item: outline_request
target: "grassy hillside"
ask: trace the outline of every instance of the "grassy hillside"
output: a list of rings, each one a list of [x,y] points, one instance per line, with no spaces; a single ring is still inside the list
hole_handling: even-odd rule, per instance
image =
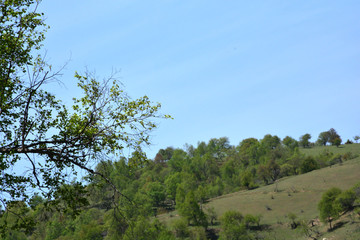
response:
[[[344,190],[350,188],[360,181],[360,157],[329,167],[313,171],[306,174],[279,179],[276,183],[248,191],[237,192],[212,199],[206,204],[205,208],[214,207],[219,217],[230,209],[239,211],[244,214],[249,213],[255,215],[260,214],[263,216],[262,223],[268,225],[270,230],[266,231],[265,235],[266,239],[307,239],[300,230],[291,230],[288,225],[290,221],[287,216],[290,212],[296,214],[298,220],[317,220],[318,216],[317,205],[321,198],[323,192],[332,187],[337,187]],[[360,239],[359,224],[359,219],[356,224],[351,224],[349,219],[347,218],[342,222],[347,223],[342,227],[330,233],[326,232],[327,226],[320,223],[318,229],[323,233],[322,237],[326,237],[329,239]],[[343,154],[349,151],[360,155],[360,144],[354,144],[350,145],[344,145],[338,148],[333,146],[317,147],[310,149],[303,149],[304,154],[315,155],[326,149],[331,152]],[[175,218],[176,213],[159,216],[161,219],[167,222]]]
[[[344,154],[348,152],[353,152],[351,153],[360,155],[360,144],[347,144],[345,145],[340,145],[339,147],[333,146],[317,146],[310,148],[300,148],[300,151],[305,154],[308,155],[316,156],[317,155],[324,151],[328,151],[333,153],[336,154]]]

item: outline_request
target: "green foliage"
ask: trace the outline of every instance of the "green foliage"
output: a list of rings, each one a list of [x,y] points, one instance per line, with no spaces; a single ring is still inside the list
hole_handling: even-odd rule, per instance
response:
[[[302,161],[301,168],[301,173],[305,173],[315,170],[319,168],[319,166],[317,162],[313,157],[309,156],[308,157],[307,156],[303,162]]]
[[[223,216],[221,218],[221,224],[222,230],[220,234],[220,238],[218,239],[225,240],[240,240],[251,239],[246,229],[246,227],[243,221],[244,217],[241,213],[236,211],[231,210],[226,212],[225,212]]]
[[[341,139],[339,135],[336,131],[335,129],[331,128],[332,129],[328,130],[329,137],[329,141],[332,145],[336,145],[336,146],[340,145],[341,141]],[[340,140],[340,144],[339,142]]]
[[[44,199],[38,194],[34,194],[32,198],[31,198],[29,202],[29,206],[34,210],[35,210],[37,206],[38,206],[44,202]]]
[[[261,217],[260,215],[256,216],[249,214],[247,214],[245,215],[243,220],[246,228],[249,229],[256,227],[258,228],[260,227],[260,223]]]
[[[266,134],[268,135],[265,135],[263,139],[262,139],[260,143],[262,148],[263,148],[267,151],[273,149],[274,149],[279,146],[281,142],[280,138],[276,136],[272,136],[271,134]]]
[[[228,150],[232,149],[231,148],[231,146],[227,137],[223,137],[221,138],[214,138],[210,139],[204,150],[215,159],[216,162],[222,162],[227,155]],[[199,156],[203,156],[205,154],[201,153],[200,152]]]
[[[74,234],[73,237],[73,239],[96,240],[102,240],[103,239],[104,231],[104,226],[100,224],[99,223],[96,219],[85,224],[78,224],[76,225],[78,228]]]
[[[245,171],[241,176],[241,184],[248,189],[251,189],[255,187],[254,179],[253,174],[249,171]]]
[[[270,174],[267,168],[263,165],[259,165],[257,169],[257,174],[260,179],[263,180],[265,184],[268,184],[270,178]]]
[[[185,163],[186,157],[186,152],[182,150],[178,149],[177,149],[173,151],[171,159],[168,162],[168,164],[172,170],[173,171],[177,172],[181,172],[183,167],[186,162]]]
[[[167,161],[171,159],[174,151],[174,148],[172,147],[168,147],[165,149],[160,149],[157,154],[154,160],[156,162],[162,162],[162,163]]]
[[[221,177],[224,182],[228,185],[229,185],[233,187],[239,186],[241,181],[240,167],[241,167],[239,163],[233,158],[231,158],[222,165],[220,169]]]
[[[335,138],[332,142],[332,144],[338,147],[339,147],[342,141],[343,140],[339,137]]]
[[[81,206],[87,204],[85,193],[87,189],[80,183],[72,184],[69,179],[75,178],[79,169],[88,173],[88,178],[101,177],[113,190],[117,195],[122,195],[120,189],[116,187],[123,185],[119,182],[116,186],[105,172],[97,172],[90,167],[93,163],[102,162],[104,155],[121,157],[124,147],[134,152],[127,162],[129,167],[143,167],[147,159],[145,155],[141,150],[142,146],[150,144],[149,133],[156,128],[155,118],[169,118],[170,116],[158,114],[161,104],[153,104],[146,95],[135,100],[131,99],[124,91],[114,74],[102,81],[98,81],[96,76],[88,71],[82,75],[76,73],[75,78],[83,94],[73,98],[73,104],[70,109],[64,105],[52,94],[44,90],[44,84],[56,80],[59,74],[40,57],[33,56],[41,46],[41,42],[44,38],[44,25],[41,14],[36,12],[38,1],[32,0],[19,0],[15,1],[1,1],[0,6],[1,15],[0,22],[1,37],[0,42],[0,88],[1,92],[0,103],[0,169],[2,173],[0,200],[4,206],[14,201],[29,201],[36,188],[52,206],[71,212],[75,215],[79,213]],[[13,171],[20,165],[31,170],[24,173]]]
[[[339,204],[340,207],[342,211],[347,211],[352,209],[354,205],[354,203],[356,199],[356,194],[354,190],[352,189],[347,189],[349,190],[344,191],[338,195],[336,199],[336,203]]]
[[[299,145],[298,141],[297,141],[293,138],[289,136],[286,136],[282,141],[284,145],[291,149],[291,150],[295,150],[295,148],[299,146]]]
[[[193,240],[206,240],[208,239],[207,236],[205,228],[200,226],[195,226],[190,229],[190,239]]]
[[[78,182],[77,182],[70,185],[65,184],[59,187],[59,188],[54,194],[55,199],[46,204],[49,204],[54,207],[58,210],[71,214],[73,218],[74,217],[80,213],[81,209],[81,207],[88,205],[87,192],[84,187],[82,183]]]
[[[215,221],[216,221],[218,216],[216,210],[215,212],[215,208],[213,207],[209,207],[205,209],[206,213],[206,215],[207,215],[211,225],[214,225]]]
[[[237,149],[239,153],[242,157],[243,163],[244,161],[246,166],[247,165],[249,164],[254,165],[259,163],[260,147],[260,143],[257,139],[253,138],[247,138],[249,139],[244,139],[239,145],[237,148]]]
[[[309,140],[311,139],[311,135],[307,133],[307,134],[302,135],[300,138],[299,144],[303,147],[306,148],[306,147],[310,147],[310,142]]]
[[[182,183],[180,186],[179,184],[176,190],[176,197],[175,201],[176,203],[176,208],[179,209],[181,208],[184,201],[185,201],[186,193],[184,189]]]
[[[172,200],[175,201],[176,195],[176,191],[178,186],[181,182],[181,174],[178,172],[177,172],[173,174],[169,174],[166,179],[165,182],[167,197]]]
[[[326,132],[322,132],[319,134],[317,142],[322,145],[326,146],[326,145],[330,140],[330,135],[329,131],[324,131]]]
[[[269,176],[273,182],[277,180],[280,174],[280,166],[276,163],[274,159],[272,159],[267,163],[266,167],[269,174]]]
[[[24,236],[18,230],[27,234],[31,232],[32,228],[35,224],[34,217],[30,214],[30,210],[24,202],[18,201],[14,201],[9,203],[5,211],[1,213],[0,218],[0,233],[2,237],[6,239],[9,235],[15,234],[20,240]]]
[[[202,186],[201,184],[196,190],[195,193],[195,198],[201,203],[199,204],[204,204],[205,202],[208,198],[207,188]]]
[[[171,227],[174,232],[176,237],[182,239],[183,239],[187,238],[190,234],[189,228],[188,227],[188,223],[187,219],[183,218],[179,218],[179,219],[173,221]]]
[[[7,122],[17,117],[15,113],[11,113],[11,109],[18,106],[19,102],[14,102],[19,93],[26,89],[22,84],[21,74],[27,71],[26,66],[34,64],[34,58],[32,55],[32,51],[40,49],[44,36],[46,30],[46,26],[43,21],[42,14],[36,11],[39,1],[33,0],[16,0],[14,1],[1,1],[0,6],[1,17],[0,20],[0,30],[1,34],[0,43],[0,92],[2,93],[0,96],[0,115]],[[11,131],[7,131],[7,137],[11,137]]]
[[[276,163],[274,159],[270,159],[266,165],[259,165],[257,169],[257,174],[260,179],[264,181],[265,184],[267,184],[271,181],[273,182],[277,180],[279,178],[281,171],[281,170],[280,166]]]
[[[131,240],[135,239],[142,240],[159,239],[161,235],[162,240],[163,239],[171,239],[171,234],[167,231],[162,223],[161,223],[156,219],[152,222],[148,219],[143,217],[139,217],[136,222],[133,223],[126,231],[123,237],[124,240]]]
[[[341,194],[341,190],[337,188],[331,188],[322,195],[322,198],[318,205],[318,207],[320,214],[320,220],[324,222],[328,222],[331,230],[332,228],[331,222],[339,217],[340,211],[341,211],[341,207],[337,204],[336,200],[339,195]]]
[[[198,203],[197,202],[193,191],[190,191],[186,196],[184,202],[180,205],[179,212],[181,216],[188,220],[188,223],[197,226],[202,226],[207,227],[208,223],[207,224],[207,219],[205,214]]]
[[[288,163],[286,163],[280,166],[280,176],[282,177],[294,175],[296,174],[296,168],[292,165]]]
[[[162,183],[156,182],[151,182],[146,185],[145,184],[145,189],[148,195],[150,196],[152,204],[157,207],[160,206],[165,199],[166,195],[165,188]]]
[[[115,208],[108,211],[104,214],[104,228],[107,229],[107,235],[105,239],[108,240],[114,240],[121,239],[122,236],[125,232],[128,227],[128,222],[121,212],[118,208]]]

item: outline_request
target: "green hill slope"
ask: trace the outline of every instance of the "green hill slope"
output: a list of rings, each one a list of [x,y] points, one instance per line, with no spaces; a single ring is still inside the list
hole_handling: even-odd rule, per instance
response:
[[[360,157],[341,164],[339,164],[305,174],[281,179],[276,183],[253,190],[240,192],[222,196],[211,200],[207,205],[215,208],[220,217],[226,211],[231,209],[240,211],[244,214],[261,214],[263,217],[263,224],[271,225],[274,231],[270,232],[268,237],[273,237],[279,239],[286,239],[291,236],[297,239],[301,236],[301,232],[292,230],[286,225],[291,221],[286,217],[290,213],[295,213],[298,220],[316,220],[318,216],[317,205],[321,198],[323,192],[332,187],[337,187],[344,190],[350,188],[360,181]],[[350,231],[352,226],[346,226],[331,233],[323,235],[332,237],[327,239],[345,239],[346,235],[350,239],[360,239],[360,232]],[[347,232],[343,232],[345,227],[350,227]],[[326,231],[327,225],[319,230]]]
[[[354,154],[360,155],[360,144],[346,144],[344,145],[340,145],[339,147],[333,146],[317,146],[310,148],[300,148],[300,151],[305,154],[315,156],[325,151],[327,151],[331,152],[335,154],[344,154],[350,152]]]

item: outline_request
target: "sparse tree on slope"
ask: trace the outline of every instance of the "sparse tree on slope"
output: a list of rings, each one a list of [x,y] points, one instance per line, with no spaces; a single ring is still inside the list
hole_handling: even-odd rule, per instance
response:
[[[321,132],[318,137],[318,143],[324,146],[327,146],[325,145],[329,142],[330,138],[330,134],[329,131],[324,131],[326,132]]]
[[[331,188],[322,195],[322,198],[318,205],[318,208],[320,212],[320,220],[324,222],[328,222],[329,224],[330,229],[332,229],[332,221],[337,219],[339,217],[341,210],[341,208],[337,202],[335,201],[340,194],[341,194],[341,190],[337,188]]]
[[[333,145],[339,146],[337,145],[339,140],[340,139],[341,139],[339,134],[338,134],[334,128],[332,128],[328,131],[329,137],[329,142]]]

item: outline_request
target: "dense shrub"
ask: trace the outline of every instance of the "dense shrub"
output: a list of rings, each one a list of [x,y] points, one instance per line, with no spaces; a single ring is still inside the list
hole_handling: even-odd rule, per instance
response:
[[[315,170],[319,168],[319,164],[318,163],[313,157],[309,156],[302,162],[301,167],[301,173],[305,173]]]
[[[351,189],[350,189],[343,192],[337,197],[336,201],[339,205],[342,210],[344,211],[351,210],[353,207],[354,202],[356,198],[355,192]]]

